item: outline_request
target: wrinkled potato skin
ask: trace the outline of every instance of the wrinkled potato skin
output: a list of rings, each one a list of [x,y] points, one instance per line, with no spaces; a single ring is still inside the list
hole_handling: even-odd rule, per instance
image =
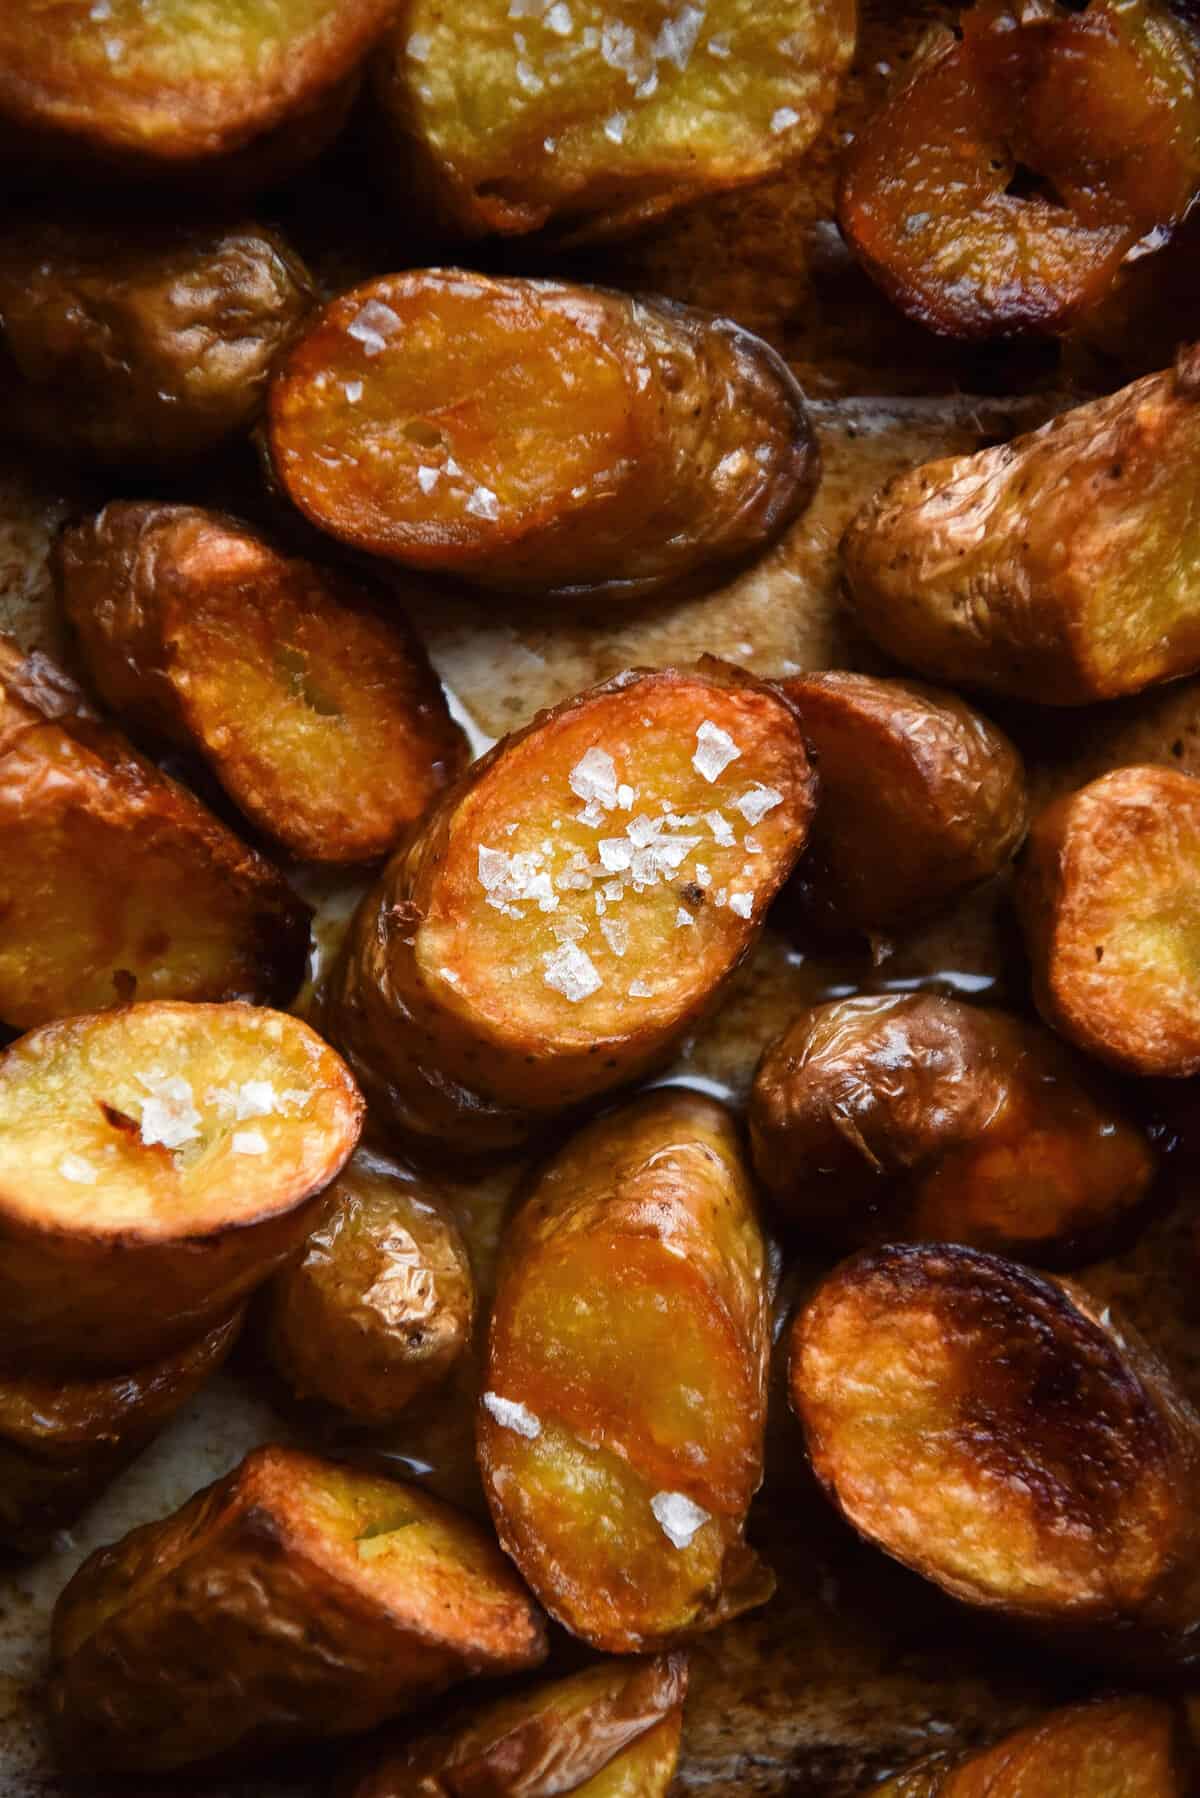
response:
[[[1099,1257],[1147,1198],[1157,1161],[1143,1131],[1120,1110],[1089,1069],[1049,1033],[1012,1017],[932,995],[840,1000],[804,1012],[760,1060],[747,1115],[756,1174],[783,1210],[803,1228],[844,1248],[882,1240],[956,1241],[1051,1267],[1069,1267]]]
[[[141,228],[132,243],[116,224],[32,222],[20,217],[0,244],[0,366],[8,370],[6,426],[40,448],[112,467],[153,469],[199,457],[249,429],[263,402],[272,363],[300,326],[315,298],[302,262],[275,232],[252,223],[223,228],[187,226]]]
[[[1031,434],[975,455],[934,462],[896,477],[853,520],[842,543],[843,562],[855,614],[865,630],[888,654],[929,676],[1051,705],[1081,705],[1134,692],[1193,670],[1200,662],[1195,546],[1200,535],[1200,351],[1183,351],[1178,365],[1062,415]]]

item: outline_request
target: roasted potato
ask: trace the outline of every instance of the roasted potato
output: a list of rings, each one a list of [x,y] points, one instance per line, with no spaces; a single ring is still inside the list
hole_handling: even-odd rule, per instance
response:
[[[686,6],[673,16],[640,0],[612,9],[592,0],[555,10],[548,0],[484,0],[449,13],[431,0],[408,0],[375,60],[376,99],[397,140],[402,177],[441,226],[463,236],[523,233],[546,226],[577,241],[619,235],[705,194],[757,181],[803,153],[832,109],[856,43],[856,0],[775,0],[754,7],[743,0],[717,0],[707,9]]]
[[[493,1704],[458,1729],[419,1739],[399,1752],[387,1756],[353,1788],[350,1798],[445,1798],[486,1792],[489,1798],[557,1798],[570,1792],[581,1798],[665,1798],[676,1764],[686,1686],[686,1658],[678,1652],[651,1660],[608,1660],[573,1676]]]
[[[289,1742],[364,1730],[471,1675],[505,1673],[537,1665],[547,1652],[542,1618],[480,1526],[415,1487],[274,1445],[254,1450],[231,1474],[200,1492],[173,1516],[144,1526],[87,1559],[59,1597],[53,1624],[50,1704],[57,1745],[68,1764],[143,1772],[166,1770],[217,1757],[258,1753]]]
[[[271,864],[243,844],[185,788],[165,776],[94,715],[75,686],[40,654],[25,657],[0,635],[0,1020],[23,1030],[71,1013],[141,999],[289,1001],[303,978],[308,953],[310,912]]]
[[[760,1060],[748,1109],[754,1169],[779,1206],[805,1230],[845,1248],[873,1240],[959,1241],[1045,1265],[1066,1267],[1099,1257],[1137,1214],[1154,1180],[1157,1160],[1144,1133],[1071,1052],[1046,1031],[1009,1016],[929,994],[837,1000],[802,1013]]]
[[[1045,1019],[1081,1048],[1124,1071],[1143,1075],[1190,1076],[1200,1069],[1200,781],[1167,767],[1140,766],[1117,769],[1049,806],[1036,818],[1018,881],[1017,900],[1033,970],[1035,998]]]
[[[64,1379],[62,1375],[0,1370],[0,1544],[34,1555],[48,1548],[57,1532],[69,1528],[97,1495],[152,1440],[225,1360],[241,1326],[240,1308],[172,1355],[125,1373]]]
[[[817,1477],[850,1523],[867,1539],[965,1603],[1046,1633],[1082,1658],[1133,1663],[1140,1673],[1193,1664],[1200,1639],[1200,1419],[1146,1346],[1084,1291],[967,1247],[940,1245],[888,1245],[853,1257],[825,1280],[792,1327],[790,1371],[792,1397]]]
[[[312,306],[314,295],[306,269],[279,235],[256,224],[144,226],[130,239],[127,220],[111,223],[46,221],[20,216],[0,240],[0,372],[6,375],[4,429],[44,448],[113,467],[158,468],[199,456],[249,428],[261,407],[272,362]]]
[[[222,513],[144,502],[114,504],[62,536],[57,557],[59,590],[97,692],[128,726],[155,739],[197,751],[244,814],[294,856],[311,861],[350,863],[379,859],[467,759],[467,748],[422,646],[401,619],[372,609],[370,592],[356,579],[281,552],[248,526]]]
[[[0,1361],[24,1370],[37,1361],[62,1368],[126,1370],[190,1342],[270,1275],[299,1247],[315,1220],[315,1201],[350,1158],[362,1124],[363,1103],[342,1061],[297,1018],[241,1004],[210,1006],[156,1003],[78,1017],[32,1031],[0,1054]]]
[[[416,1399],[440,1384],[460,1360],[471,1339],[475,1288],[466,1247],[450,1209],[433,1187],[362,1151],[345,1170],[329,1196],[327,1210],[298,1258],[275,1278],[268,1295],[268,1347],[272,1362],[300,1396],[317,1398],[360,1422],[378,1426],[394,1420]]]
[[[478,1418],[478,1449],[485,1490],[501,1543],[550,1614],[594,1647],[620,1653],[648,1650],[707,1629],[770,1597],[774,1579],[742,1539],[745,1514],[761,1480],[771,1293],[767,1255],[734,1122],[722,1106],[694,1092],[664,1088],[643,1096],[580,1132],[542,1171],[504,1238]]]
[[[359,909],[330,985],[326,1025],[385,1120],[413,1144],[430,1143],[465,1156],[515,1146],[564,1110],[631,1081],[662,1062],[709,1008],[756,938],[766,911],[803,847],[815,786],[798,723],[786,699],[741,672],[707,660],[694,669],[625,674],[541,714],[466,771],[399,850]]]
[[[425,570],[464,577],[489,587],[541,595],[602,590],[611,598],[632,599],[708,576],[763,551],[809,502],[818,476],[818,454],[800,390],[783,361],[761,340],[728,321],[664,300],[637,299],[603,289],[436,270],[377,277],[334,300],[281,359],[268,396],[272,468],[289,497],[314,524],[358,548]]]
[[[843,540],[843,560],[855,614],[865,630],[889,654],[928,675],[1052,705],[1084,704],[1133,692],[1200,667],[1200,345],[1183,352],[1177,366],[1064,414],[1031,434],[971,456],[937,461],[898,476],[856,516]]]
[[[954,694],[912,683],[839,671],[795,678],[779,683],[799,712],[805,735],[816,754],[822,792],[808,847],[791,885],[803,920],[831,933],[860,931],[872,936],[910,927],[1005,867],[1022,841],[1029,817],[1022,759],[1008,737]]]

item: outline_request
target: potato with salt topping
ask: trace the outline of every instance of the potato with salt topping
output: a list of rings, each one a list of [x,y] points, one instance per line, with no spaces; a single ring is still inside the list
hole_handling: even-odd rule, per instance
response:
[[[197,751],[244,814],[298,859],[353,864],[380,858],[467,759],[466,744],[421,644],[400,617],[372,604],[372,591],[360,580],[281,552],[250,527],[223,513],[151,502],[114,503],[61,537],[57,555],[58,588],[96,690],[128,726],[154,740]]]
[[[359,909],[330,985],[326,1024],[383,1120],[408,1140],[466,1156],[518,1145],[560,1113],[631,1081],[663,1062],[709,1009],[756,939],[766,912],[804,845],[815,788],[799,723],[783,696],[738,670],[708,659],[693,669],[627,673],[541,714],[471,767],[401,847]]]
[[[272,467],[285,492],[311,522],[355,547],[421,569],[527,595],[588,594],[629,600],[709,579],[762,552],[807,505],[817,481],[818,457],[802,394],[786,365],[767,344],[732,322],[663,300],[635,298],[597,288],[433,269],[375,278],[334,300],[280,360],[269,394],[268,421]]]
[[[593,1647],[617,1653],[644,1651],[711,1628],[770,1597],[774,1579],[743,1539],[744,1516],[761,1481],[771,1294],[770,1265],[734,1120],[722,1106],[699,1094],[671,1088],[649,1093],[585,1128],[541,1171],[504,1240],[478,1419],[479,1464],[499,1539],[549,1613]]]
[[[0,1362],[86,1370],[134,1367],[193,1339],[271,1275],[302,1242],[316,1218],[316,1201],[350,1157],[362,1126],[363,1102],[344,1064],[313,1031],[292,1016],[240,1004],[218,1006],[159,1003],[77,1017],[40,1028],[19,1039],[0,1055]]]
[[[54,1613],[49,1701],[59,1753],[70,1766],[156,1773],[211,1759],[266,1753],[292,1742],[363,1731],[472,1675],[510,1673],[537,1665],[546,1653],[544,1621],[481,1527],[417,1488],[278,1446],[265,1446],[166,1519],[145,1525],[88,1558],[61,1594]]]

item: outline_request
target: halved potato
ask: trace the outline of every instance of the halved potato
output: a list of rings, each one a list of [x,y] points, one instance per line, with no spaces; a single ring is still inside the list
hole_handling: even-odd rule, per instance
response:
[[[275,1445],[256,1449],[226,1478],[200,1492],[171,1517],[144,1526],[87,1559],[58,1599],[53,1622],[50,1703],[58,1748],[70,1765],[159,1772],[224,1755],[265,1752],[288,1742],[362,1731],[471,1675],[509,1673],[539,1664],[546,1652],[543,1619],[480,1526],[417,1488]]]
[[[330,986],[327,1026],[385,1120],[412,1142],[429,1141],[464,1155],[516,1145],[563,1110],[633,1080],[662,1061],[709,1008],[758,935],[765,913],[804,845],[815,787],[798,721],[784,697],[738,671],[709,659],[695,669],[629,673],[565,702],[500,743],[440,799],[361,904]]]
[[[665,300],[644,300],[597,288],[433,269],[376,278],[335,299],[283,358],[271,386],[268,416],[273,467],[287,494],[314,524],[358,548],[425,570],[462,576],[487,586],[539,594],[602,591],[612,598],[636,598],[728,567],[762,551],[807,504],[817,483],[818,455],[800,390],[786,365],[762,340],[730,322]]]
[[[65,1368],[125,1370],[192,1340],[277,1269],[313,1226],[316,1200],[349,1159],[362,1125],[363,1103],[343,1062],[295,1017],[241,1004],[210,1006],[158,1003],[73,1018],[24,1035],[0,1055],[0,1359],[25,1370],[33,1361]]]
[[[313,862],[352,863],[379,859],[467,759],[466,738],[453,720],[423,647],[401,617],[376,607],[364,582],[280,551],[249,526],[225,514],[190,507],[130,502],[113,504],[60,538],[56,560],[60,596],[78,636],[89,673],[101,697],[133,729],[198,752],[245,815],[293,855]]]

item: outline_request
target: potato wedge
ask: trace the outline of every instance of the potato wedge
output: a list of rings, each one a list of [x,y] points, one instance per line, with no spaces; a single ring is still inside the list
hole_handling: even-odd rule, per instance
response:
[[[705,1630],[768,1598],[775,1582],[743,1540],[744,1517],[761,1480],[771,1280],[766,1250],[733,1119],[713,1100],[681,1089],[660,1089],[588,1126],[545,1166],[504,1238],[476,1436],[485,1490],[501,1542],[549,1613],[593,1647],[620,1653],[647,1650]]]
[[[1140,1671],[1193,1664],[1200,1639],[1200,1419],[1145,1344],[1081,1289],[968,1248],[945,1245],[891,1245],[859,1254],[828,1277],[793,1325],[789,1384],[815,1473],[832,1499],[859,1534],[963,1602],[1049,1634],[1082,1658],[1135,1664]]]
[[[33,219],[22,215],[0,240],[0,372],[7,374],[5,428],[38,446],[109,466],[154,469],[200,456],[248,429],[261,408],[272,363],[314,303],[313,287],[301,260],[276,232],[250,222],[231,226],[143,225],[131,241],[126,218],[112,223]]]
[[[129,502],[112,504],[59,539],[57,561],[58,588],[96,690],[131,729],[197,752],[244,814],[294,856],[316,862],[355,863],[379,859],[467,760],[466,737],[449,716],[445,696],[419,641],[400,617],[373,609],[370,589],[346,575],[282,553],[249,526],[225,514],[190,507]]]
[[[197,1494],[173,1516],[144,1526],[87,1559],[58,1599],[53,1624],[50,1705],[59,1752],[70,1765],[156,1772],[222,1756],[258,1754],[289,1742],[362,1731],[472,1675],[512,1672],[537,1665],[547,1652],[542,1618],[480,1526],[417,1488],[274,1445],[253,1451],[231,1474]]]
[[[750,1098],[749,1123],[755,1171],[776,1202],[802,1229],[844,1248],[875,1240],[927,1240],[965,1243],[1043,1265],[1067,1267],[1099,1258],[1136,1217],[1156,1176],[1156,1157],[1145,1134],[1077,1057],[1048,1032],[1010,1016],[929,994],[837,1000],[801,1014],[761,1058]]]
[[[800,390],[785,363],[760,339],[728,321],[664,300],[639,299],[597,288],[434,270],[379,277],[342,295],[326,308],[280,362],[268,396],[270,447],[275,474],[293,502],[318,527],[372,554],[505,590],[537,594],[601,591],[612,598],[635,599],[706,576],[760,554],[807,505],[818,479],[818,454]]]
[[[785,698],[740,672],[709,660],[694,669],[630,673],[569,700],[504,740],[447,792],[392,860],[360,907],[330,985],[327,1027],[384,1120],[413,1143],[429,1142],[465,1155],[518,1145],[563,1110],[626,1084],[662,1062],[709,1008],[756,938],[766,911],[801,850],[813,807],[814,784],[798,722]]]
[[[349,1798],[459,1798],[486,1792],[490,1798],[556,1798],[569,1793],[582,1798],[665,1798],[677,1756],[687,1675],[685,1655],[676,1653],[651,1660],[613,1660],[491,1705],[459,1729],[424,1738],[387,1757],[354,1787]]]
[[[1183,352],[1178,365],[1064,414],[1031,434],[973,455],[934,462],[898,476],[855,517],[842,542],[843,561],[856,616],[869,635],[890,655],[930,676],[1052,705],[1076,705],[1130,693],[1200,667],[1200,345]]]
[[[793,678],[779,683],[800,714],[805,734],[816,753],[822,793],[808,848],[792,883],[804,920],[830,932],[860,931],[870,935],[911,927],[1006,866],[1023,840],[1029,816],[1024,771],[1018,750],[1000,730],[954,694],[914,683],[839,671]]]
[[[1119,768],[1047,807],[1035,821],[1017,885],[1017,900],[1033,970],[1035,999],[1044,1018],[1080,1047],[1119,1069],[1135,1074],[1186,1077],[1200,1070],[1200,979],[1196,960],[1200,937],[1200,781],[1167,767],[1147,766]]]
[[[344,1064],[313,1031],[294,1017],[241,1004],[210,1006],[157,1003],[74,1018],[30,1032],[0,1054],[0,1360],[26,1370],[33,1360],[63,1368],[123,1370],[169,1352],[197,1336],[272,1274],[303,1241],[317,1216],[316,1201],[352,1153],[362,1124],[363,1103]]]
[[[185,1405],[225,1360],[242,1325],[241,1307],[173,1355],[125,1373],[83,1378],[0,1370],[0,1544],[28,1555],[46,1550],[58,1531],[68,1529],[88,1506]]]
[[[27,657],[0,635],[0,1020],[22,1030],[83,1010],[141,999],[222,1000],[237,997],[284,1004],[295,994],[307,966],[310,912],[269,862],[245,846],[185,788],[168,778],[93,714],[77,688],[39,653]]]

